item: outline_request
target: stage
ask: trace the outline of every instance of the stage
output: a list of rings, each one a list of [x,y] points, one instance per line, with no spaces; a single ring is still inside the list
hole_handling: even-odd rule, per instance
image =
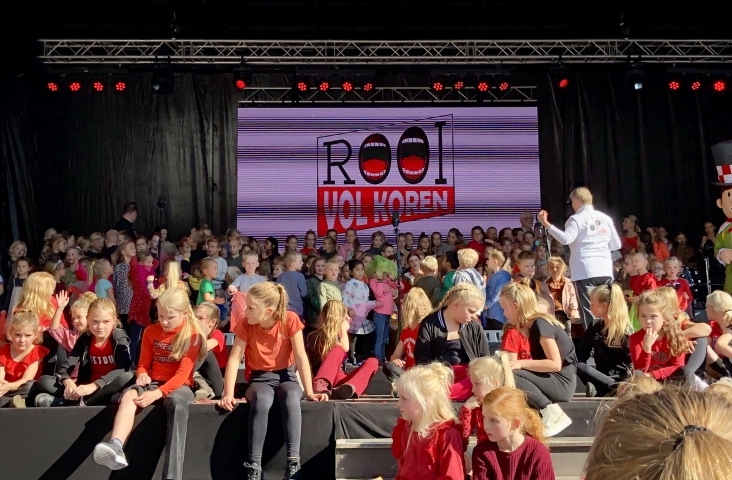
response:
[[[3,468],[3,478],[23,480],[28,479],[59,480],[63,479],[97,480],[101,478],[138,480],[160,478],[165,437],[165,412],[161,406],[153,406],[146,409],[138,415],[135,428],[125,449],[130,466],[114,473],[94,463],[91,454],[96,443],[109,437],[116,411],[113,407],[0,409],[0,431],[4,432],[0,455],[0,464]],[[302,402],[303,421],[301,455],[304,479],[330,480],[336,478],[336,441],[388,438],[399,414],[394,398],[373,397],[356,401]],[[241,404],[231,413],[224,413],[211,404],[194,404],[190,410],[184,476],[185,480],[239,480],[244,477],[243,464],[247,458],[246,426],[249,405]],[[279,410],[276,403],[271,412],[264,456],[265,471],[269,478],[280,478],[284,469],[286,453],[284,449]],[[561,406],[573,419],[573,424],[559,435],[564,438],[591,438],[600,401],[595,399],[581,399]],[[382,468],[385,477],[396,462],[386,462]]]

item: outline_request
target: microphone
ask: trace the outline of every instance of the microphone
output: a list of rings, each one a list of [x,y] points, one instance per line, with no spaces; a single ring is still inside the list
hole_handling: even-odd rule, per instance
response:
[[[398,227],[400,223],[400,217],[399,210],[395,209],[392,214],[392,219],[391,223],[394,228]]]
[[[158,199],[157,205],[161,210],[164,209],[167,204],[167,200],[165,195],[160,195]]]

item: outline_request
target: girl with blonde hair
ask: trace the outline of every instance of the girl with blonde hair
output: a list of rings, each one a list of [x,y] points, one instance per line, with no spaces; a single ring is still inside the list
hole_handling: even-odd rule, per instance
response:
[[[585,480],[641,479],[646,480],[684,480],[689,479],[726,480],[732,467],[732,405],[721,395],[704,392],[694,392],[687,389],[667,387],[653,393],[636,395],[618,401],[605,413],[586,461],[584,476]]]
[[[13,268],[16,261],[21,258],[25,257],[27,254],[27,246],[24,241],[16,240],[10,246],[8,250],[7,255],[3,256],[0,272],[1,276],[5,279],[6,284],[15,277],[16,273]]]
[[[502,351],[498,351],[492,356],[476,358],[469,363],[469,374],[472,385],[472,395],[462,406],[459,413],[460,423],[462,428],[463,452],[467,451],[468,444],[470,435],[475,431],[478,443],[487,438],[483,421],[483,408],[482,400],[491,392],[500,387],[516,388],[515,378],[511,369],[509,355]]]
[[[170,257],[166,262],[164,272],[165,282],[156,286],[154,275],[147,276],[146,280],[148,292],[151,298],[154,299],[159,298],[167,289],[178,288],[185,290],[188,294],[188,288],[185,282],[181,278],[181,265],[177,261]]]
[[[25,408],[26,400],[35,382],[41,376],[41,363],[49,354],[49,350],[39,344],[41,340],[41,332],[38,318],[35,313],[28,311],[22,311],[17,313],[7,325],[7,334],[11,341],[0,347],[0,408],[4,407]]]
[[[56,376],[42,376],[38,383],[40,393],[35,400],[35,405],[39,407],[93,405],[104,405],[110,402],[113,395],[121,391],[135,375],[130,370],[132,364],[129,349],[129,339],[126,333],[121,327],[114,303],[105,298],[96,299],[92,293],[87,293],[74,303],[71,310],[78,336],[66,360],[60,367]],[[82,308],[86,305],[83,318],[77,318],[74,311]],[[59,301],[60,305],[65,302]]]
[[[450,399],[458,401],[466,401],[472,393],[472,387],[468,373],[468,363],[476,358],[490,355],[487,338],[477,317],[483,310],[485,303],[485,292],[470,282],[463,282],[451,288],[443,298],[437,308],[424,319],[420,327],[414,350],[415,362],[421,364],[437,361],[447,363],[453,369],[455,381],[451,388]]]
[[[349,350],[349,319],[346,306],[342,302],[335,300],[329,300],[321,310],[318,325],[318,329],[308,335],[306,349],[313,374],[313,389],[315,393],[324,393],[334,400],[344,400],[358,397],[363,394],[370,380],[378,369],[378,360],[372,357],[365,360],[359,367],[347,374],[343,368],[343,361]]]
[[[392,433],[392,453],[398,463],[398,470],[395,480],[464,480],[465,476],[462,457],[461,434],[456,422],[456,417],[448,395],[453,377],[453,371],[442,363],[434,362],[427,365],[416,366],[403,374],[396,383],[399,396],[398,406],[401,415]]]
[[[709,351],[722,357],[725,360],[719,359],[715,362],[712,355],[708,354],[711,361],[710,367],[722,376],[729,376],[728,372],[730,367],[729,359],[732,358],[732,349],[729,345],[732,340],[732,295],[720,290],[718,290],[709,295],[706,300],[706,312],[709,320],[709,324],[712,329],[708,346]],[[725,370],[723,372],[711,365],[718,365],[719,360],[724,362]]]
[[[555,477],[550,452],[544,444],[544,428],[538,414],[527,405],[525,394],[519,390],[506,387],[499,387],[487,394],[482,400],[486,439],[480,442],[475,448],[472,455],[473,480],[515,479],[538,480],[553,480]]]
[[[593,289],[590,294],[590,309],[594,317],[598,319],[594,324],[590,326],[576,347],[578,363],[577,376],[585,383],[586,397],[603,396],[608,396],[618,383],[626,379],[632,368],[628,338],[633,332],[628,313],[628,309],[621,288],[618,284],[613,284],[598,286]],[[587,363],[594,350],[594,367]]]
[[[550,301],[556,318],[564,324],[568,334],[571,335],[571,325],[581,323],[579,311],[579,306],[576,291],[573,283],[565,274],[567,265],[561,257],[553,256],[547,260],[547,270],[549,278],[540,283],[541,294]]]
[[[521,283],[511,282],[502,289],[500,301],[509,322],[517,328],[526,330],[530,354],[531,358],[512,360],[511,365],[514,370],[517,387],[526,392],[530,404],[541,411],[546,435],[551,437],[568,427],[572,422],[557,403],[570,401],[574,394],[576,386],[577,359],[574,344],[565,331],[563,325],[552,316],[538,311],[536,296],[531,288]]]
[[[245,359],[248,376],[248,386],[245,395],[249,408],[248,431],[249,461],[245,465],[249,479],[261,478],[262,466],[262,452],[267,429],[269,411],[276,398],[280,405],[287,448],[287,468],[284,475],[287,479],[300,474],[301,403],[303,393],[296,379],[296,368],[300,375],[306,398],[312,401],[328,401],[327,394],[314,393],[310,365],[305,348],[302,332],[304,327],[297,314],[288,310],[288,296],[283,286],[269,281],[253,285],[245,296],[242,292],[234,292],[232,302],[232,318],[236,326],[234,330],[236,338],[230,354],[225,374],[224,395],[217,405],[231,412],[237,403],[234,397],[234,389],[241,359]],[[243,318],[235,318],[241,311],[245,314]],[[243,301],[247,307],[240,308]]]
[[[188,418],[188,409],[194,398],[191,388],[194,369],[196,362],[204,359],[207,352],[205,337],[192,309],[186,291],[175,288],[167,291],[157,299],[158,322],[146,328],[143,334],[140,357],[134,383],[129,382],[127,389],[123,392],[115,419],[110,441],[97,444],[94,450],[94,461],[115,471],[128,465],[123,449],[124,444],[132,430],[135,416],[138,411],[161,399],[167,413],[167,437],[162,478],[182,478]]]
[[[411,368],[415,365],[415,360],[414,351],[420,324],[431,312],[432,308],[431,302],[425,291],[419,288],[413,288],[406,294],[402,308],[402,328],[400,338],[389,361],[384,364],[383,371],[392,384],[392,390],[394,394],[394,382],[407,370]]]

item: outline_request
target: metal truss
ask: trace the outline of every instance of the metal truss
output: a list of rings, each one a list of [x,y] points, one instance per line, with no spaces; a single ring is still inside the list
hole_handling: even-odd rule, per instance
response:
[[[375,87],[373,91],[367,92],[356,90],[347,93],[338,88],[332,88],[326,92],[320,92],[314,89],[304,93],[295,93],[291,87],[269,87],[247,88],[238,103],[245,104],[309,103],[346,104],[404,104],[449,103],[454,104],[464,102],[477,103],[531,103],[536,101],[534,93],[536,86],[513,86],[503,92],[494,89],[487,92],[479,92],[473,88],[466,88],[460,91],[449,89],[443,92],[434,92],[430,88],[420,87]]]
[[[107,64],[138,65],[167,63],[178,65],[227,65],[292,66],[315,65],[341,66],[356,65],[438,65],[541,64],[554,63],[560,60],[565,63],[619,63],[631,60],[653,63],[732,63],[732,40],[524,40],[404,41],[385,41],[229,40],[61,40],[41,39],[44,53],[38,57],[46,64],[91,65]]]

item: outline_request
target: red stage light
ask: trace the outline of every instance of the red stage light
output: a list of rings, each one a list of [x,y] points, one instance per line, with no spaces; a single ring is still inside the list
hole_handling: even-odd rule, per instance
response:
[[[72,81],[69,85],[69,90],[73,92],[77,92],[81,90],[81,83],[78,81]]]
[[[569,85],[569,81],[567,78],[563,78],[559,80],[558,85],[559,88],[565,88]]]
[[[330,88],[330,84],[328,80],[323,80],[319,83],[318,87],[319,91],[323,92],[327,92]]]
[[[440,92],[444,90],[444,85],[441,81],[437,80],[432,83],[432,89],[437,92]]]
[[[507,91],[510,87],[510,85],[508,81],[503,81],[499,84],[498,89],[501,91]]]
[[[247,84],[245,80],[240,78],[235,80],[235,88],[240,91],[243,91],[247,86]]]
[[[369,92],[373,90],[374,88],[374,83],[370,82],[367,82],[363,84],[362,89],[365,92]]]
[[[298,91],[301,92],[306,92],[309,88],[309,84],[304,81],[300,80],[302,81],[298,81],[296,86]]]
[[[490,86],[488,82],[486,81],[479,81],[477,85],[477,88],[479,92],[487,92],[490,88]]]
[[[57,82],[53,81],[49,81],[47,84],[47,86],[48,90],[52,92],[56,92],[59,90],[59,86]]]
[[[462,80],[458,80],[453,83],[453,89],[459,91],[464,89],[464,83]]]
[[[120,92],[124,91],[127,87],[127,86],[126,82],[122,80],[117,80],[119,81],[116,81],[114,86],[116,91]]]
[[[721,92],[725,90],[726,88],[726,82],[723,80],[718,80],[713,83],[713,88],[715,92]]]
[[[354,87],[353,83],[352,82],[348,80],[344,80],[342,83],[341,87],[344,92],[349,92],[353,91]]]
[[[697,91],[701,88],[702,84],[701,82],[697,80],[698,81],[693,81],[690,86],[692,91]]]
[[[105,87],[104,83],[98,80],[97,80],[92,83],[92,88],[97,92],[103,92]]]
[[[681,86],[680,82],[676,80],[670,80],[668,84],[669,89],[673,91],[679,90]]]

